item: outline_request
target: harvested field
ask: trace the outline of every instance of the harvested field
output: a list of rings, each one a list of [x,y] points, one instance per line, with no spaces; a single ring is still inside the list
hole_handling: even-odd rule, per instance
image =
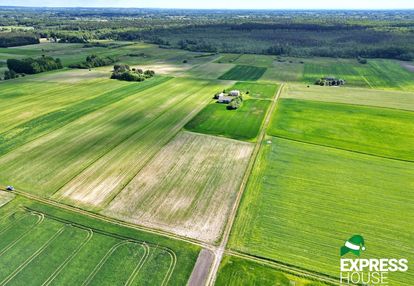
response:
[[[266,72],[266,68],[262,67],[248,66],[240,65],[238,65],[233,68],[221,76],[219,79],[226,80],[230,80],[251,81],[255,81],[261,78],[264,73]]]
[[[184,236],[208,242],[214,242],[219,239],[228,214],[232,206],[253,148],[252,144],[209,136],[183,132],[159,152],[155,158],[141,170],[138,174],[102,213],[123,220],[150,227],[161,229]]]
[[[151,89],[141,95],[141,106],[146,98],[151,100],[147,110],[143,110],[143,118],[137,117],[138,122],[129,125],[135,128],[135,132],[108,152],[86,168],[67,183],[54,197],[58,199],[68,200],[72,203],[91,207],[100,207],[113,198],[162,147],[179,132],[181,128],[205,106],[214,92],[223,88],[223,86],[215,82],[197,80],[178,79],[170,82],[166,85],[162,85],[155,89]],[[164,89],[170,92],[163,95]],[[127,126],[121,121],[122,126]]]

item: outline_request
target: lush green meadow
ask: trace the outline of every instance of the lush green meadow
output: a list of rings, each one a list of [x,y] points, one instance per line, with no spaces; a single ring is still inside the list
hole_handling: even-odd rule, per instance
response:
[[[335,277],[339,276],[339,250],[346,239],[355,234],[363,234],[367,248],[363,257],[381,258],[386,257],[406,258],[410,261],[414,259],[414,252],[411,246],[414,227],[413,221],[406,218],[414,215],[412,205],[414,201],[414,169],[412,163],[376,157],[273,137],[269,137],[263,145],[247,188],[230,238],[230,247],[235,250],[317,272],[324,273]],[[389,274],[389,281],[394,285],[412,285],[414,281],[412,272]]]
[[[250,81],[255,81],[261,78],[264,73],[266,72],[266,68],[253,66],[238,65],[233,68],[227,72],[222,75],[219,79],[226,80],[231,80]]]
[[[2,270],[0,274],[0,283],[10,285],[142,285],[184,285],[189,278],[200,248],[181,242],[171,240],[167,238],[113,225],[105,222],[37,203],[30,202],[19,198],[1,208],[0,257],[0,265]]]
[[[106,215],[149,227],[162,229],[183,236],[212,243],[218,242],[221,236],[223,228],[236,196],[253,149],[253,144],[222,138],[186,132],[182,132],[161,150],[128,184],[103,212]]]
[[[234,65],[232,64],[227,64],[209,63],[208,63],[196,66],[184,74],[186,75],[186,76],[205,79],[216,79],[234,67]]]
[[[214,102],[211,103],[205,108],[191,121],[185,126],[186,129],[191,131],[227,137],[241,140],[254,141],[257,136],[265,114],[270,105],[270,101],[266,100],[260,100],[248,99],[243,101],[243,106],[236,110],[227,110],[226,105]]]
[[[281,98],[289,98],[305,100],[351,104],[400,109],[414,111],[414,93],[412,92],[389,90],[382,90],[362,88],[351,88],[347,87],[335,88],[330,88],[314,85],[308,87],[304,84],[289,83],[285,88]]]
[[[277,85],[245,82],[238,82],[231,89],[238,89],[242,91],[244,100],[242,107],[236,110],[227,110],[226,105],[218,103],[215,100],[207,106],[191,121],[184,127],[191,131],[227,137],[241,140],[254,141],[257,136],[263,121],[265,114],[271,103],[269,99],[273,98],[277,89]],[[248,90],[249,94],[245,94]]]
[[[290,99],[283,99],[279,101],[268,134],[281,137],[354,151],[381,156],[405,160],[414,161],[414,113],[409,111],[363,106]]]
[[[298,286],[323,286],[324,284],[317,282],[313,282],[281,272],[267,265],[233,256],[228,255],[223,258],[219,271],[218,277],[215,285],[231,286],[248,285],[273,286],[289,286],[293,285]]]

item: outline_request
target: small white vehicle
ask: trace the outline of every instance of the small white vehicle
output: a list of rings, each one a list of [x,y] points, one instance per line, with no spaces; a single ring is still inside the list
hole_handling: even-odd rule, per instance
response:
[[[12,186],[7,186],[6,190],[9,191],[13,191],[16,189]]]

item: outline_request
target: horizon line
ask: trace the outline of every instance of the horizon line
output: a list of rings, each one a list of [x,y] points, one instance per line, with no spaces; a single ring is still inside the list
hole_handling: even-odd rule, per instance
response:
[[[413,11],[414,7],[412,8],[354,8],[337,8],[333,9],[329,8],[269,8],[203,8],[181,7],[117,7],[113,6],[109,7],[103,6],[36,6],[14,5],[0,5],[1,8],[53,8],[60,9],[58,8],[67,9],[91,8],[100,9],[145,9],[152,10],[150,9],[171,10],[210,10],[241,11]]]

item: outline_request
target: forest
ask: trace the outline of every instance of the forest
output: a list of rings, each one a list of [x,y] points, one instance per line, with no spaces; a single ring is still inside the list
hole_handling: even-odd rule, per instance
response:
[[[99,40],[142,41],[159,45],[163,48],[177,48],[193,51],[262,54],[303,57],[312,56],[350,58],[383,58],[403,60],[412,60],[414,56],[414,11],[293,11],[193,10],[143,9],[109,9],[87,8],[82,9],[60,8],[0,8],[0,26],[12,25],[33,28],[32,32],[13,31],[0,33],[0,46],[4,47],[36,43],[41,37],[64,43],[89,43]]]

